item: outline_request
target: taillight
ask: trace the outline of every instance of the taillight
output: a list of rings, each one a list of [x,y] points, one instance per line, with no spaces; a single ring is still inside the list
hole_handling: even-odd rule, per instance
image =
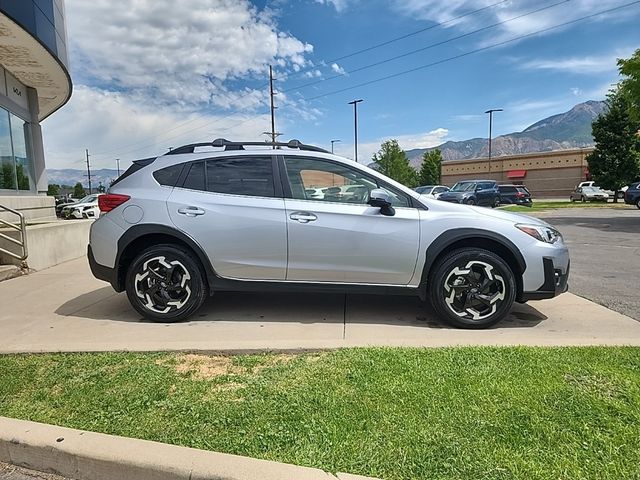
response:
[[[98,206],[101,212],[105,213],[110,211],[116,208],[130,199],[130,196],[126,195],[114,194],[106,194],[98,196]]]

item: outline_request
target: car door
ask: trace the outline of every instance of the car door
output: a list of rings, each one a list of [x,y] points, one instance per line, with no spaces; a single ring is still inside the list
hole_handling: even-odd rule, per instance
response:
[[[288,231],[289,258],[286,279],[292,281],[407,285],[410,281],[415,271],[419,245],[419,212],[417,208],[413,208],[410,197],[383,184],[374,177],[356,168],[331,160],[306,157],[287,157],[281,159],[285,189],[285,201]],[[385,188],[392,196],[396,215],[384,217],[378,209],[367,204],[370,190],[380,187]],[[323,199],[308,198],[305,194],[307,188],[321,188],[326,192]]]
[[[489,205],[493,202],[494,196],[493,184],[489,182],[480,182],[478,185],[479,190],[475,193],[478,200],[478,205]]]
[[[287,228],[284,201],[281,194],[281,183],[274,181],[275,156],[228,156],[193,162],[186,165],[178,187],[174,188],[167,202],[170,218],[175,225],[196,240],[205,251],[218,275],[226,278],[256,280],[284,280],[286,273],[287,251]]]

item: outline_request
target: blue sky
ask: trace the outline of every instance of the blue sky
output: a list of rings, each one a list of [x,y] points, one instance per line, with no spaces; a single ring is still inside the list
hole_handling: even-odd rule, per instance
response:
[[[294,138],[328,147],[330,139],[342,139],[335,151],[353,156],[353,109],[347,102],[359,97],[365,101],[359,105],[359,155],[367,160],[385,138],[397,138],[405,149],[438,145],[445,141],[487,136],[487,108],[504,108],[494,118],[495,135],[520,130],[546,116],[566,111],[578,102],[603,99],[608,87],[617,80],[616,58],[629,56],[640,44],[640,3],[615,11],[370,85],[360,84],[439,61],[626,4],[629,0],[570,0],[566,1],[498,0],[274,0],[247,2],[240,0],[190,0],[179,7],[172,0],[145,1],[123,0],[115,10],[109,0],[66,0],[74,94],[69,104],[43,124],[49,168],[80,168],[84,147],[93,152],[94,168],[111,167],[119,157],[123,166],[133,159],[162,153],[167,147],[219,137],[256,140],[269,128],[267,81],[268,64],[276,66],[277,128],[285,139]],[[348,58],[340,57],[430,27],[425,31]],[[425,50],[357,72],[353,71],[419,49]]]

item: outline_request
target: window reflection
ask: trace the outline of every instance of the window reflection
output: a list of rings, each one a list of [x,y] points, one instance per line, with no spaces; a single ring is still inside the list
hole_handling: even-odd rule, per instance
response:
[[[11,135],[9,117],[9,112],[0,108],[0,189],[16,189],[16,180],[15,163],[13,159],[13,154],[11,140]]]
[[[28,124],[20,118],[4,109],[0,107],[0,190],[17,190],[30,191],[35,185],[33,179],[31,158],[28,141]]]

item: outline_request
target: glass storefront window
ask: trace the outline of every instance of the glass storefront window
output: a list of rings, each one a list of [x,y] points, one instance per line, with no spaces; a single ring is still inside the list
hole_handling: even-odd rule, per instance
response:
[[[11,131],[9,119],[9,112],[1,108],[0,109],[0,190],[15,190],[17,186],[16,181],[15,163],[13,157],[13,152],[11,138]]]
[[[31,156],[29,149],[27,122],[4,109],[0,107],[0,190],[16,190],[29,191],[36,185],[33,180]]]
[[[15,115],[10,114],[11,132],[13,147],[13,152],[15,163],[17,184],[19,190],[30,190],[33,183],[31,180],[31,163],[29,160],[27,145],[27,123]]]

